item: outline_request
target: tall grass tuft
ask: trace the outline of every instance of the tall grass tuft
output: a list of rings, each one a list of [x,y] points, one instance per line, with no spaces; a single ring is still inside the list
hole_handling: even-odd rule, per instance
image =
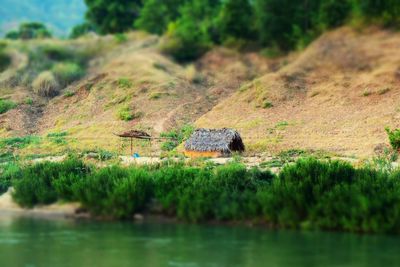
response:
[[[52,97],[57,96],[59,92],[60,86],[52,72],[48,71],[46,71],[39,74],[32,84],[32,87],[35,93],[40,96],[47,97]]]
[[[75,63],[72,63],[68,62],[66,63],[59,63],[53,66],[52,68],[52,72],[57,80],[61,87],[65,87],[75,81],[78,80],[83,77],[85,73],[82,67]]]

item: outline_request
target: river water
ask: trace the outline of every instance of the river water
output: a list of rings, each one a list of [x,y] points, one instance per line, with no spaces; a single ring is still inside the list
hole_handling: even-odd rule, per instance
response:
[[[183,267],[234,267],[238,266],[251,267],[267,266],[272,267],[327,267],[331,266],[350,267],[400,266],[400,238],[395,236],[360,235],[320,232],[305,232],[281,230],[277,231],[260,228],[176,224],[95,222],[54,219],[25,218],[0,215],[0,267],[133,267],[156,267],[160,266]]]

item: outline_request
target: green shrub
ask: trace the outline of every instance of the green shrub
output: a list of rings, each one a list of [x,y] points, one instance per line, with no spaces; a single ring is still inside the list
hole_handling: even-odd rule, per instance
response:
[[[127,41],[128,39],[126,35],[122,33],[118,33],[114,35],[114,39],[115,39],[117,43],[123,43]]]
[[[57,95],[58,95],[60,86],[53,74],[53,73],[49,71],[46,71],[39,74],[32,84],[33,89],[36,94],[43,97],[53,97]]]
[[[59,63],[55,65],[54,65],[51,70],[58,82],[62,87],[64,87],[79,79],[83,77],[85,73],[83,69],[78,64],[74,63]]]
[[[15,180],[19,178],[21,174],[21,168],[18,164],[14,163],[7,163],[5,164],[0,166],[0,195],[8,190],[8,188],[12,186],[12,182],[15,178]]]
[[[168,215],[176,215],[178,212],[178,206],[180,202],[181,197],[186,188],[190,186],[193,182],[200,174],[205,175],[208,173],[206,171],[202,173],[201,169],[195,168],[185,168],[182,166],[176,165],[169,167],[165,168],[165,167],[156,172],[154,176],[154,196],[158,203],[161,207],[162,212]]]
[[[49,133],[47,136],[47,137],[52,143],[56,144],[63,145],[67,144],[66,136],[69,134],[66,132],[57,132],[55,133]]]
[[[167,141],[163,142],[161,145],[161,149],[165,151],[170,151],[174,150],[177,146],[186,140],[191,136],[195,129],[193,125],[189,124],[187,124],[182,126],[182,127],[178,129],[174,129],[168,132],[162,132],[160,136],[164,138],[167,138]]]
[[[72,200],[76,199],[73,187],[77,184],[77,181],[82,181],[89,169],[79,160],[72,158],[60,163],[45,162],[26,167],[22,169],[21,177],[13,182],[14,190],[13,197],[16,202],[22,206],[30,208],[38,204],[50,204],[55,202],[59,199]]]
[[[114,167],[109,167],[98,170],[76,185],[75,192],[80,202],[94,214],[99,215],[110,215],[112,212],[112,208],[110,204],[110,199],[117,183],[119,183],[122,179],[126,179],[129,175],[128,170],[117,166],[112,166]]]
[[[36,51],[40,54],[42,54],[47,58],[51,60],[56,62],[65,61],[71,61],[75,56],[75,54],[73,50],[67,47],[61,45],[53,44],[47,44],[40,47],[39,46],[39,51]]]
[[[130,169],[128,177],[121,180],[115,186],[110,197],[110,200],[108,204],[108,208],[111,216],[118,218],[129,218],[134,214],[138,212],[143,212],[148,204],[151,198],[153,190],[153,186],[149,174],[146,170],[142,169]]]
[[[15,108],[17,105],[13,102],[9,100],[6,100],[0,99],[0,114],[6,113],[8,111]]]
[[[293,165],[288,165],[284,167],[279,176],[272,184],[269,192],[264,195],[263,208],[265,213],[273,222],[291,227],[295,227],[309,219],[310,211],[319,201],[322,196],[331,190],[334,185],[343,183],[347,184],[351,183],[354,176],[355,171],[353,167],[347,163],[335,161],[333,162],[323,162],[313,159],[301,159]]]
[[[388,135],[389,141],[391,145],[394,150],[399,150],[400,148],[400,129],[390,130],[390,128],[385,128],[386,131]]]
[[[66,91],[64,94],[65,97],[71,97],[75,95],[75,92],[71,91]]]
[[[118,112],[118,118],[121,120],[126,121],[130,121],[134,119],[134,115],[130,107],[129,106],[125,106],[121,108],[120,108]]]
[[[0,73],[7,69],[8,67],[11,63],[11,57],[9,55],[2,51],[1,47],[0,50]]]
[[[26,105],[33,105],[33,99],[31,98],[26,98],[24,102],[25,102]]]
[[[0,167],[0,183],[3,191],[10,186],[10,180],[15,188],[13,197],[21,206],[30,207],[39,204],[48,204],[59,200],[78,201],[94,215],[125,219],[130,218],[137,212],[168,215],[190,222],[213,221],[233,221],[264,220],[269,223],[287,227],[304,228],[314,228],[360,232],[400,233],[400,171],[380,171],[368,167],[356,169],[347,163],[338,161],[319,161],[315,159],[302,159],[291,165],[286,165],[277,177],[269,171],[262,171],[256,168],[248,169],[243,165],[236,163],[219,166],[207,164],[200,167],[187,166],[183,163],[169,163],[152,166],[145,166],[130,168],[115,166],[95,170],[86,166],[80,161],[73,158],[60,163],[41,163],[30,166],[5,165]]]
[[[178,217],[190,221],[202,221],[215,219],[220,221],[229,220],[236,220],[253,219],[258,217],[260,213],[260,206],[256,197],[257,188],[268,185],[271,181],[274,175],[269,172],[263,172],[257,169],[247,170],[245,166],[240,164],[233,163],[225,166],[218,167],[215,169],[203,170],[199,171],[191,184],[185,188],[179,202],[178,213]]]
[[[127,78],[119,78],[118,81],[118,87],[123,88],[121,89],[126,89],[131,88],[133,84],[131,80]]]
[[[265,109],[272,108],[273,106],[273,105],[270,101],[266,101],[264,102],[262,107]]]
[[[40,137],[36,136],[25,136],[23,137],[13,137],[0,139],[0,149],[10,148],[13,149],[20,149],[25,147],[31,144],[38,144],[40,141]]]

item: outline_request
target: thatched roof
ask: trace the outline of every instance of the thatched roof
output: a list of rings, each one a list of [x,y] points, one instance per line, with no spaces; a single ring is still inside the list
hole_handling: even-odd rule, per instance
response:
[[[120,134],[116,134],[117,136],[127,138],[145,139],[151,139],[151,137],[148,133],[141,131],[135,130],[131,130]]]
[[[197,151],[201,152],[212,151],[222,152],[224,154],[229,154],[232,152],[237,151],[241,152],[245,150],[243,142],[240,135],[236,130],[232,129],[225,128],[221,129],[205,129],[201,128],[196,130],[189,139],[185,142],[185,149],[188,151]]]

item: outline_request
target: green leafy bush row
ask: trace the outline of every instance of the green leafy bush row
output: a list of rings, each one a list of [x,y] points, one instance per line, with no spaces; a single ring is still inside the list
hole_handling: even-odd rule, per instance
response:
[[[400,232],[400,171],[387,172],[365,167],[357,169],[345,162],[333,161],[320,161],[313,159],[301,159],[294,164],[285,166],[279,175],[257,169],[248,169],[237,162],[223,166],[212,166],[194,167],[181,164],[135,167],[126,168],[118,166],[96,169],[88,167],[78,160],[71,159],[62,163],[42,163],[32,166],[26,166],[21,169],[12,166],[10,172],[15,174],[12,181],[15,189],[14,199],[23,206],[31,207],[37,204],[47,204],[59,200],[78,201],[94,215],[109,216],[116,218],[131,218],[136,212],[159,214],[176,217],[189,222],[215,221],[247,221],[264,222],[282,227],[327,229],[357,232]],[[10,175],[3,175],[1,179],[10,185]]]

